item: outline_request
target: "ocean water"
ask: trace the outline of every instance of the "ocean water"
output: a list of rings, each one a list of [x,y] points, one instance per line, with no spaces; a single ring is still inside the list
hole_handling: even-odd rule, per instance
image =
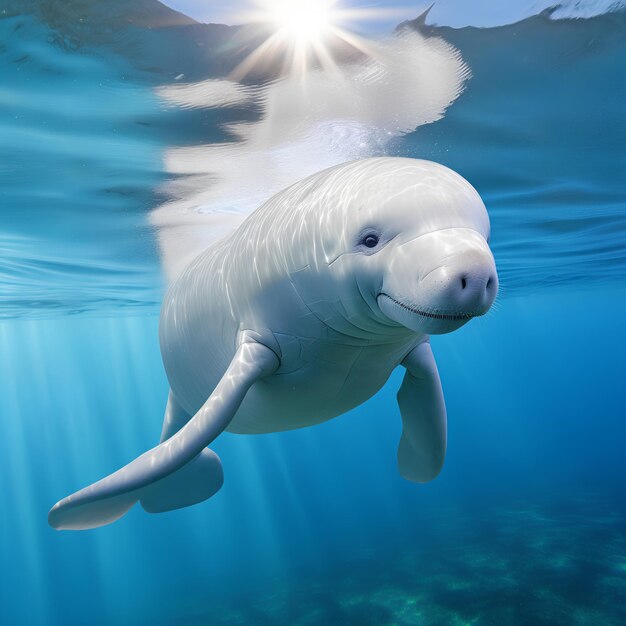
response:
[[[0,0],[0,488],[0,622],[13,625],[152,624],[442,624],[626,624],[626,442],[624,375],[626,287],[626,14],[620,9],[582,20],[543,13],[511,26],[455,29],[412,22],[380,45],[392,61],[388,82],[397,110],[383,98],[372,108],[308,108],[266,67],[234,82],[232,72],[258,43],[255,31],[195,23],[149,0],[126,2]],[[394,400],[401,371],[372,400],[342,417],[314,428],[260,436],[222,435],[214,445],[224,464],[225,487],[207,503],[166,514],[150,516],[137,507],[115,524],[88,532],[56,532],[47,525],[47,511],[58,499],[117,468],[157,442],[168,389],[158,347],[158,313],[169,263],[178,246],[205,245],[282,184],[334,162],[378,153],[436,159],[458,171],[478,189],[491,215],[492,244],[503,286],[493,311],[454,333],[432,338],[448,405],[449,443],[445,468],[435,482],[419,486],[402,480],[395,465],[401,420]],[[311,73],[312,93],[345,93],[324,75]],[[300,116],[293,125],[282,126],[285,102]],[[353,81],[354,98],[370,102],[372,94]],[[425,77],[429,98],[420,97],[420,77]],[[415,49],[422,58],[406,73]],[[346,59],[347,73],[360,62]]]

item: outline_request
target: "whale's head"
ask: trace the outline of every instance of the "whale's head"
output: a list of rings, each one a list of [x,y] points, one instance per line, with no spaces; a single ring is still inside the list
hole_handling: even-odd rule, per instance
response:
[[[426,334],[448,333],[490,310],[498,290],[498,279],[494,259],[489,246],[490,226],[485,206],[475,189],[462,177],[444,166],[427,161],[399,158],[381,158],[356,162],[336,171],[324,185],[334,188],[334,193],[326,193],[326,202],[333,198],[337,204],[329,209],[322,222],[320,246],[328,269],[323,275],[334,293],[334,310],[355,327],[393,332],[398,328]]]

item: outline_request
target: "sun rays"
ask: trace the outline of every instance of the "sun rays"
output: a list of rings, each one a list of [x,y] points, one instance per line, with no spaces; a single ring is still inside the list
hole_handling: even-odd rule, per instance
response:
[[[338,49],[370,57],[374,57],[374,49],[366,39],[356,34],[353,29],[361,22],[376,19],[390,10],[372,9],[355,9],[341,8],[337,0],[254,0],[254,8],[237,16],[245,22],[258,25],[268,32],[268,37],[233,70],[231,77],[236,80],[241,80],[261,64],[274,63],[279,66],[281,74],[304,76],[309,68],[318,67],[331,71],[337,69],[335,54]]]

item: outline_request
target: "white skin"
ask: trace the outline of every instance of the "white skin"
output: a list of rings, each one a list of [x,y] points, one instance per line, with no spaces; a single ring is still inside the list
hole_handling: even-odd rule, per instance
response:
[[[497,274],[488,242],[490,221],[479,195],[464,179],[441,165],[409,159],[382,158],[365,160],[329,169],[283,191],[254,213],[229,239],[197,258],[170,289],[164,301],[160,330],[163,357],[171,388],[161,444],[110,476],[56,504],[49,517],[56,528],[87,528],[109,523],[124,514],[138,499],[150,513],[186,506],[210,497],[222,484],[222,468],[217,455],[205,448],[223,429],[244,433],[280,431],[322,422],[357,406],[378,391],[395,367],[402,364],[407,371],[397,398],[404,426],[397,457],[400,471],[406,479],[422,482],[433,479],[442,468],[446,445],[446,412],[438,374],[428,339],[430,334],[451,332],[489,309],[497,293]]]

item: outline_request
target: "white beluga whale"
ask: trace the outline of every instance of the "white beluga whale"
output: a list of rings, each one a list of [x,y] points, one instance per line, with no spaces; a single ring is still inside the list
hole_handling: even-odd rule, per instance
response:
[[[446,447],[446,407],[428,335],[450,332],[488,311],[497,293],[498,280],[489,242],[489,218],[480,196],[466,180],[441,164],[406,158],[373,158],[340,165],[310,176],[275,195],[245,220],[233,234],[199,255],[174,282],[165,295],[160,322],[161,349],[170,389],[160,444],[111,475],[61,500],[49,512],[49,523],[57,529],[85,529],[105,525],[123,516],[138,500],[147,512],[162,512],[198,503],[212,496],[223,484],[221,460],[207,447],[224,430],[236,433],[264,433],[305,427],[331,419],[365,402],[383,386],[394,369],[401,365],[407,369],[397,397],[403,425],[398,451],[399,472],[416,483],[432,480],[442,469]]]

